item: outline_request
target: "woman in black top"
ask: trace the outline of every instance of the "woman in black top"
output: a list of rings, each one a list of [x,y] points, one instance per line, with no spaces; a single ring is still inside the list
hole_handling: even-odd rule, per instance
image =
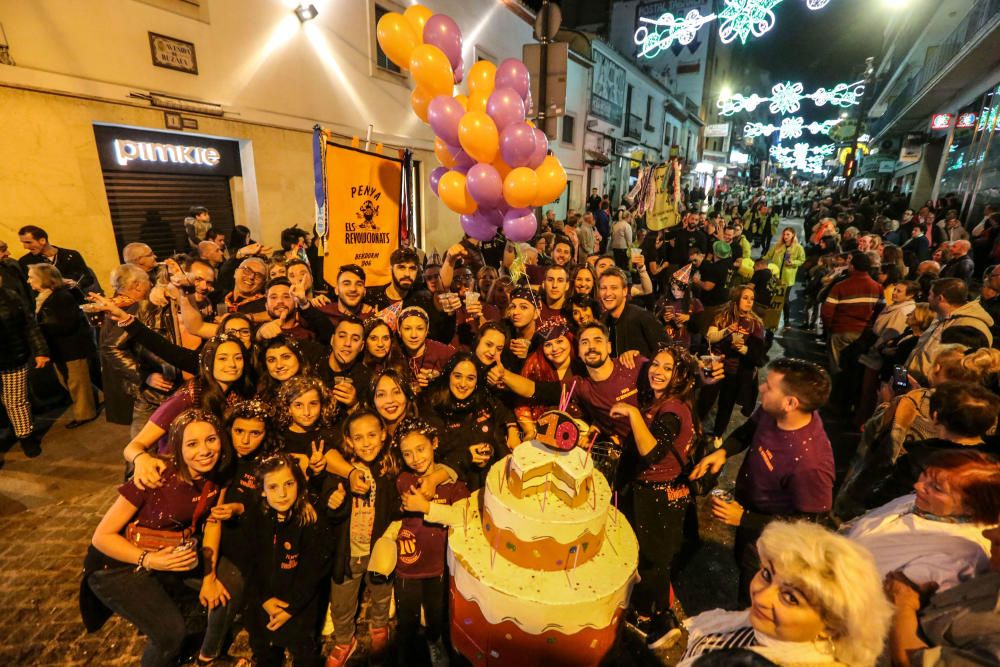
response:
[[[33,458],[41,453],[40,442],[41,438],[35,434],[27,391],[28,363],[34,357],[34,367],[41,368],[49,361],[49,350],[30,305],[15,292],[5,288],[0,288],[0,342],[0,396],[16,436],[20,440],[26,455]]]
[[[96,419],[97,413],[88,360],[96,351],[94,340],[90,327],[75,298],[65,285],[58,269],[47,263],[32,264],[28,270],[28,282],[37,293],[35,307],[37,320],[48,345],[60,381],[70,394],[73,402],[73,419],[65,425],[71,429]]]

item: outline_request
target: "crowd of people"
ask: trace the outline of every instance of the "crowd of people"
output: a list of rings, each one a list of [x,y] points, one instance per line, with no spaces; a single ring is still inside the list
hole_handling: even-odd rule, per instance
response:
[[[117,614],[146,636],[142,665],[174,665],[188,650],[185,596],[198,597],[206,619],[194,653],[198,664],[223,663],[234,632],[245,627],[255,664],[345,665],[367,632],[370,661],[398,658],[401,664],[449,664],[447,529],[434,521],[437,506],[451,504],[482,488],[487,468],[538,434],[541,415],[558,407],[591,426],[595,465],[606,475],[639,540],[639,579],[630,598],[627,623],[654,650],[681,639],[672,587],[699,546],[697,498],[707,496],[712,519],[735,529],[734,557],[740,578],[735,611],[712,610],[688,619],[684,665],[709,664],[721,655],[778,665],[995,664],[1000,660],[1000,461],[996,456],[998,350],[993,349],[1000,305],[1000,266],[993,266],[1000,212],[962,226],[951,207],[910,211],[897,193],[860,193],[847,198],[816,189],[733,191],[667,230],[647,231],[642,219],[593,192],[584,215],[546,216],[532,244],[462,239],[438,259],[406,246],[391,253],[391,283],[369,287],[364,267],[347,264],[325,271],[306,231],[284,229],[279,251],[264,246],[239,227],[228,240],[211,228],[209,212],[193,208],[184,252],[160,261],[145,243],[127,244],[106,295],[78,252],[52,246],[43,228],[24,227],[18,237],[28,253],[15,263],[0,246],[1,399],[28,455],[40,453],[26,390],[29,368],[53,364],[72,401],[71,429],[92,421],[102,408],[108,420],[132,427],[122,458],[128,480],[92,535],[81,588],[81,610],[90,631]],[[829,351],[827,366],[775,354],[782,324],[814,328]],[[836,461],[820,409],[854,423],[863,434],[849,461]],[[727,460],[742,455],[733,489],[717,482]],[[804,238],[780,217],[802,212]],[[802,305],[803,323],[791,322],[792,302]],[[361,595],[369,596],[364,625],[358,623]],[[746,420],[730,427],[737,404]]]

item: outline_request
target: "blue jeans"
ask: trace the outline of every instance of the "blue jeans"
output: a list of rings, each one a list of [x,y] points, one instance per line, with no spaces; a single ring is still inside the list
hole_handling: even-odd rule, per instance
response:
[[[243,606],[244,580],[241,573],[232,562],[221,556],[216,564],[216,576],[226,588],[230,595],[230,601],[225,605],[216,607],[208,612],[206,632],[201,645],[200,654],[207,658],[217,658],[221,652],[236,614],[241,611]]]

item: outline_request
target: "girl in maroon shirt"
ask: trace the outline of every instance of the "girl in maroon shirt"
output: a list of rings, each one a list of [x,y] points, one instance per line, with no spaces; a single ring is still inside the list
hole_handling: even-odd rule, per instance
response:
[[[273,403],[283,383],[295,377],[311,374],[312,368],[298,341],[288,336],[282,334],[269,340],[259,348],[258,366],[260,379],[257,390],[257,396],[268,403]]]
[[[639,581],[632,596],[633,623],[647,633],[647,641],[651,648],[660,648],[679,635],[679,624],[670,608],[672,570],[679,554],[688,551],[692,545],[688,538],[697,539],[697,529],[692,536],[685,535],[685,525],[697,525],[695,507],[685,474],[690,451],[699,431],[692,407],[700,370],[697,360],[680,345],[662,346],[640,375],[638,407],[622,402],[612,406],[610,415],[628,418],[639,457],[638,475],[632,487],[633,523],[639,545]]]
[[[401,311],[398,320],[398,334],[402,351],[415,382],[414,390],[419,391],[427,387],[430,382],[441,374],[444,367],[456,351],[454,347],[428,338],[429,326],[429,316],[423,308],[412,306]]]
[[[402,371],[407,369],[407,363],[399,349],[391,327],[383,320],[373,316],[364,322],[364,335],[365,345],[362,362],[364,366],[374,373],[390,368]]]

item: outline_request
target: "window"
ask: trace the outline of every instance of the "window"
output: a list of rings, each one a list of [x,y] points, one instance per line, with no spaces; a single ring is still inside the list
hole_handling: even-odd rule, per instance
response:
[[[476,44],[475,49],[475,62],[477,62],[485,60],[496,64],[497,60],[495,56],[490,53],[486,51],[480,46]]]
[[[653,122],[653,99],[652,95],[648,95],[646,102],[646,110],[644,122],[645,128],[647,131],[651,131],[654,129]]]
[[[562,121],[562,129],[561,142],[569,144],[574,144],[575,117],[564,114]]]
[[[397,74],[402,75],[402,70],[388,59],[388,58],[375,38],[376,60],[376,64],[378,68]],[[391,13],[392,10],[387,9],[375,3],[374,8],[374,25],[377,26],[379,20],[386,14]]]

